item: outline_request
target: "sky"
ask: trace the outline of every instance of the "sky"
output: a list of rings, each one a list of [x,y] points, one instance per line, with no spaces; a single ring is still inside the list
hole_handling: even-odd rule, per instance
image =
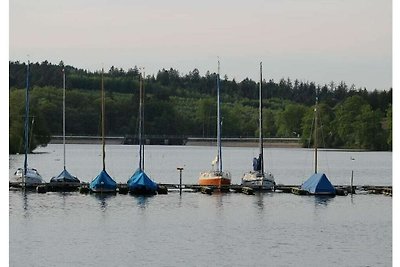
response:
[[[337,84],[343,81],[350,86],[354,84],[358,88],[386,90],[392,87],[392,2],[388,0],[249,0],[245,1],[227,0],[212,1],[156,0],[141,1],[131,0],[38,0],[34,1],[14,0],[9,2],[9,60],[40,62],[46,60],[57,65],[61,60],[69,65],[94,71],[113,66],[127,70],[133,66],[144,67],[146,75],[157,74],[158,70],[174,68],[184,75],[197,68],[203,76],[207,71],[216,72],[218,58],[221,63],[221,75],[240,82],[247,77],[257,81],[259,61],[263,61],[263,78],[278,81],[282,78],[286,79],[315,82],[322,85],[332,82]]]

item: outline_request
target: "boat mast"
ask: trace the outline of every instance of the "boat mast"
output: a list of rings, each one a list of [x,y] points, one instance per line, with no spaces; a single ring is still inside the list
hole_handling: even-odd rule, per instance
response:
[[[317,133],[318,119],[317,112],[318,100],[318,96],[316,96],[316,100],[314,112],[315,123],[314,132],[314,161],[315,165],[314,168],[314,172],[317,173],[317,162],[318,138]]]
[[[64,166],[64,170],[66,170],[66,153],[65,136],[66,129],[65,118],[65,102],[66,94],[65,77],[65,70],[64,68],[62,69],[63,75],[63,155],[64,159],[63,162]]]
[[[102,112],[102,143],[103,161],[103,171],[105,171],[105,140],[104,135],[105,129],[104,125],[105,107],[105,103],[104,86],[104,77],[103,79],[104,72],[104,68],[102,68],[101,81],[101,86],[102,92],[101,96]]]
[[[26,100],[25,107],[25,128],[24,126],[25,148],[24,166],[24,170],[22,182],[24,183],[27,172],[27,165],[28,165],[27,161],[27,157],[29,148],[29,143],[28,145],[29,139],[29,89],[30,63],[28,59],[27,68],[26,88],[26,97],[25,102]]]
[[[142,168],[144,172],[145,158],[145,148],[144,150],[145,143],[143,139],[144,133],[144,101],[145,91],[144,82],[145,76],[144,67],[143,69],[142,86],[142,116],[141,114],[142,130],[141,132],[142,136]]]
[[[264,168],[263,149],[263,137],[262,118],[262,62],[260,62],[260,75],[259,94],[259,135],[260,151],[261,169],[261,174],[264,174]]]
[[[221,139],[221,127],[220,108],[220,62],[218,59],[218,64],[217,83],[217,141],[218,155],[217,153],[218,161],[218,166],[217,170],[218,172],[222,172],[222,158]]]
[[[139,82],[139,131],[138,135],[139,143],[139,169],[142,170],[143,170],[144,166],[143,158],[142,158],[144,155],[144,149],[142,145],[142,136],[143,118],[143,80],[142,73],[140,73]]]

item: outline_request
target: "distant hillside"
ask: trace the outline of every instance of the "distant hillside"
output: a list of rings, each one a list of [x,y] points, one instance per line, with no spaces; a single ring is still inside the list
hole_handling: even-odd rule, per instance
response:
[[[264,99],[264,133],[266,137],[302,137],[305,146],[313,142],[309,140],[309,129],[312,123],[313,104],[318,91],[323,127],[319,130],[323,136],[320,145],[326,147],[348,147],[374,149],[391,149],[391,115],[392,89],[371,92],[361,88],[349,87],[344,83],[324,85],[317,85],[312,82],[301,82],[297,80],[281,79],[278,83],[272,80],[263,81]],[[45,62],[31,64],[31,113],[35,118],[33,130],[35,140],[31,143],[47,143],[50,135],[58,135],[62,133],[62,68],[65,68],[67,92],[67,134],[72,135],[98,135],[100,119],[100,73],[87,71],[70,66],[63,66],[62,61],[57,65]],[[184,76],[174,69],[162,69],[155,76],[147,76],[145,82],[146,99],[145,104],[145,134],[160,135],[173,135],[199,137],[215,137],[215,101],[216,74],[207,72],[205,76],[200,76],[197,68]],[[127,71],[113,67],[105,73],[107,135],[131,135],[136,133],[138,103],[139,71],[137,66]],[[222,136],[227,137],[253,137],[257,136],[258,82],[248,79],[238,82],[234,80],[223,79],[221,83],[223,126]],[[26,64],[17,62],[9,62],[10,96],[10,153],[19,151],[21,146],[24,93],[26,78]]]

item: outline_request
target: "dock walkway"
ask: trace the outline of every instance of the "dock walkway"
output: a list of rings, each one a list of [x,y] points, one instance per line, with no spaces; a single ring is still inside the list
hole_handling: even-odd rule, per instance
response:
[[[275,186],[274,190],[265,190],[259,186],[244,186],[237,184],[233,184],[226,186],[219,187],[211,186],[201,186],[197,184],[182,184],[182,188],[179,184],[158,184],[158,194],[166,194],[169,192],[200,192],[206,194],[211,194],[214,192],[233,192],[251,195],[255,192],[291,193],[301,195],[306,195],[307,193],[300,189],[300,185],[287,185],[279,184]],[[31,190],[40,193],[64,191],[78,191],[82,193],[90,193],[89,184],[84,182],[78,183],[48,183],[27,185],[17,182],[9,182],[9,190],[22,189]],[[365,185],[353,186],[353,188],[348,185],[335,185],[336,195],[341,195],[345,196],[349,194],[355,194],[359,193],[366,194],[381,194],[389,196],[392,196],[392,186]],[[126,183],[118,183],[116,193],[124,194],[128,193],[128,188]]]

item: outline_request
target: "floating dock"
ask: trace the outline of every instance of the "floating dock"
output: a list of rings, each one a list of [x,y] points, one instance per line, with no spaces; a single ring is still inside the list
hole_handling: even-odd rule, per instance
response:
[[[179,184],[158,184],[157,194],[168,194],[168,192],[198,192],[210,195],[216,192],[227,192],[242,193],[248,195],[252,195],[256,192],[290,193],[298,195],[308,195],[308,191],[301,190],[299,185],[286,185],[280,184],[276,185],[273,191],[269,190],[265,190],[259,186],[243,186],[238,184],[234,184],[227,186],[220,187],[210,186],[201,186],[197,184],[182,184],[181,188]],[[39,192],[37,193],[56,192],[69,192],[78,191],[81,193],[91,193],[88,183],[80,182],[82,183],[49,183],[26,185],[16,182],[9,182],[9,189],[24,189]],[[343,196],[350,194],[364,193],[371,194],[380,194],[388,196],[392,196],[392,186],[376,186],[372,185],[354,186],[352,187],[348,185],[335,185],[336,195]],[[126,183],[118,183],[116,193],[123,194],[127,194],[129,191]]]

